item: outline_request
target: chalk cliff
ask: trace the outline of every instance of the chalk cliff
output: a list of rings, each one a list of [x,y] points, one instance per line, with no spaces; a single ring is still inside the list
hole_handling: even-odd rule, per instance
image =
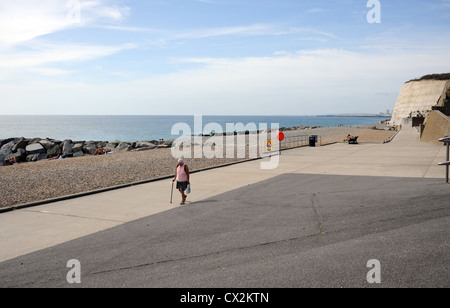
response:
[[[403,124],[408,124],[411,122],[411,118],[420,115],[424,116],[435,107],[439,106],[443,106],[447,91],[450,89],[450,77],[449,80],[434,80],[424,79],[411,81],[404,84],[401,89],[392,117],[392,124],[396,125]]]

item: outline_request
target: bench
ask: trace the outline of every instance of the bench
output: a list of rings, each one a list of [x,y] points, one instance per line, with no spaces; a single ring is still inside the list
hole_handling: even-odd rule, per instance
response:
[[[348,143],[351,144],[358,144],[358,140],[359,136],[349,139]]]

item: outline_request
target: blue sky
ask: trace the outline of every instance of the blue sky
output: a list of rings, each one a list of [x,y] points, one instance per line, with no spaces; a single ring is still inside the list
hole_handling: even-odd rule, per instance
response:
[[[355,113],[376,113],[393,108],[401,86],[406,81],[426,74],[450,72],[450,0],[419,1],[381,0],[381,23],[370,24],[367,20],[368,9],[366,0],[309,1],[269,0],[52,0],[0,0],[0,105],[2,114],[138,114],[271,115],[305,115]]]

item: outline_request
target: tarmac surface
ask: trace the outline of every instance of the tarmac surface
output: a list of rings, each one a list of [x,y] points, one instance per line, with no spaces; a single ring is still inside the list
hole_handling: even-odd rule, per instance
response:
[[[446,171],[436,163],[444,159],[444,147],[417,142],[414,130],[403,130],[391,144],[350,146],[341,144],[318,148],[304,148],[283,152],[279,167],[273,170],[260,170],[258,161],[200,173],[193,179],[196,189],[186,206],[168,206],[168,199],[160,196],[169,185],[164,181],[97,195],[6,213],[0,216],[0,287],[160,287],[213,288],[378,287],[450,287],[449,201],[450,189],[443,179]],[[70,285],[66,279],[68,261],[74,259],[81,263],[81,284]],[[378,260],[381,265],[381,284],[368,284],[368,260]]]

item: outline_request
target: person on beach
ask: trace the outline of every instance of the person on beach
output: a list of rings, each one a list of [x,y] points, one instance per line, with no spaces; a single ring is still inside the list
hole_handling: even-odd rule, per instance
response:
[[[349,134],[346,139],[342,140],[345,142],[349,142],[351,139],[355,138]]]
[[[173,182],[177,181],[177,185],[176,187],[179,191],[180,192],[182,197],[182,201],[179,205],[184,205],[188,196],[185,193],[185,192],[190,184],[190,178],[189,169],[187,165],[186,166],[183,159],[179,159],[176,169],[175,176]]]
[[[107,154],[106,153],[106,151],[101,145],[96,152],[95,151],[94,156],[101,155]]]
[[[8,158],[4,160],[4,166],[17,165],[16,159],[13,157],[9,159]]]

